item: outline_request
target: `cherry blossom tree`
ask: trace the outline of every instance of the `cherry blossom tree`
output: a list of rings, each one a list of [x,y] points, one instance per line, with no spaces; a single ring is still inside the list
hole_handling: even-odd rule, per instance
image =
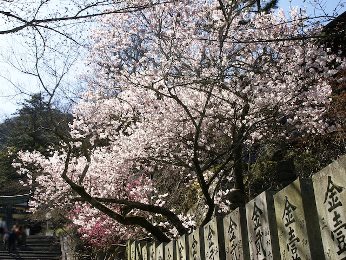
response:
[[[282,13],[254,13],[233,1],[183,1],[174,3],[168,3],[130,13],[114,14],[103,17],[99,28],[95,29],[92,39],[93,45],[89,61],[90,71],[85,75],[89,83],[89,89],[74,110],[74,120],[70,127],[70,137],[61,136],[64,148],[47,158],[38,153],[20,153],[23,164],[20,171],[31,176],[25,168],[25,162],[36,163],[44,173],[38,181],[42,187],[34,191],[33,207],[48,203],[58,206],[71,207],[71,218],[81,226],[81,232],[90,237],[91,230],[105,218],[115,221],[114,227],[124,237],[140,233],[132,227],[139,227],[159,240],[166,242],[173,236],[185,234],[195,225],[196,216],[190,216],[187,209],[183,207],[185,191],[194,189],[205,207],[201,224],[207,223],[218,210],[225,212],[246,202],[244,183],[244,154],[251,145],[276,136],[285,139],[297,134],[322,133],[334,129],[322,119],[330,101],[331,88],[327,79],[336,73],[337,69],[345,66],[345,61],[315,44],[314,39],[318,36],[319,28],[306,27],[303,14],[294,9],[288,18]]]
[[[97,24],[100,17],[113,14],[129,13],[172,2],[168,0],[142,1],[86,0],[82,2],[74,0],[67,0],[63,2],[56,0],[0,0],[0,19],[4,22],[0,23],[0,34],[3,50],[1,57],[6,64],[0,76],[12,88],[11,95],[30,96],[34,92],[44,91],[52,99],[56,100],[62,97],[68,98],[75,97],[84,86],[80,81],[76,82],[73,79],[80,60],[84,58],[85,49],[88,45],[87,38],[91,29]],[[278,0],[235,0],[230,3],[252,11],[262,11],[267,12],[273,7],[277,5]],[[335,9],[329,14],[318,10],[317,15],[326,19],[334,19],[342,3],[336,4]],[[28,78],[32,82],[36,82],[37,87],[34,91],[30,91],[32,86],[27,85]],[[315,0],[317,9],[323,9],[323,4]],[[18,74],[23,76],[25,80],[18,79]],[[4,72],[7,68],[14,73]]]

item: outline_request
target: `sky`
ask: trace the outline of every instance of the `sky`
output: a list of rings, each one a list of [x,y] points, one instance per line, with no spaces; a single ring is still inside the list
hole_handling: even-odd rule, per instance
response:
[[[0,35],[0,121],[12,115],[18,108],[20,103],[31,93],[38,91],[38,81],[36,77],[27,75],[20,73],[17,62],[33,66],[30,61],[25,61],[28,57],[29,50],[26,49],[21,42],[23,40],[15,35]]]
[[[24,39],[15,35],[0,35],[0,122],[9,117],[13,116],[16,111],[24,100],[30,98],[30,94],[37,93],[42,91],[37,77],[22,73],[21,70],[31,70],[35,66],[32,49],[28,49],[23,43]],[[79,86],[79,79],[78,75],[82,75],[82,70],[85,69],[84,62],[80,59],[73,66],[69,74],[65,78],[63,82],[66,87],[61,95],[66,95],[70,94],[67,86],[71,85],[70,90],[74,91],[73,86]],[[54,86],[56,82],[56,77],[42,73],[47,76],[41,77],[47,86]],[[60,72],[64,62],[60,57],[55,57],[53,62]],[[69,46],[65,46],[65,50],[67,50]],[[71,60],[75,59],[71,55]],[[68,54],[65,51],[63,55]]]
[[[346,1],[344,0],[280,0],[279,3],[279,7],[284,9],[287,10],[291,7],[295,7],[297,6],[303,8],[307,10],[308,15],[313,15],[317,16],[323,14],[323,12],[328,13],[326,14],[332,15],[330,14],[338,15],[346,11]]]
[[[0,35],[0,122],[9,117],[11,117],[20,106],[24,99],[28,98],[28,94],[37,92],[39,91],[37,78],[32,76],[25,75],[17,70],[13,65],[9,64],[9,61],[16,64],[21,63],[29,67],[33,65],[28,54],[28,50],[23,46],[23,38],[12,35]],[[324,10],[328,15],[338,15],[346,11],[346,0],[280,0],[278,7],[287,10],[291,7],[297,7],[306,8],[308,15],[322,15]],[[82,72],[83,64],[83,60],[79,60],[76,64],[73,70],[73,76],[68,76],[66,80],[76,83],[78,79],[76,71]]]
[[[1,36],[0,39],[0,105],[0,120],[4,119],[14,113],[18,107],[18,103],[20,103],[24,96],[22,90],[26,93],[35,92],[35,86],[37,86],[37,79],[34,77],[30,77],[25,75],[8,63],[8,59],[14,58],[14,55],[11,50],[12,46],[17,46],[18,49],[21,48],[19,44],[12,41],[9,37],[5,38]],[[25,53],[20,53],[21,56],[25,56]]]

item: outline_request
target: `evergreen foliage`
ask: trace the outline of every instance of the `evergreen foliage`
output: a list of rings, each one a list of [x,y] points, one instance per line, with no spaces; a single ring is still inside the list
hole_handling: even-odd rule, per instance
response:
[[[67,114],[53,108],[45,101],[42,93],[33,94],[29,99],[23,102],[22,106],[13,117],[5,120],[0,126],[0,195],[12,195],[29,192],[29,187],[22,186],[19,182],[25,178],[17,173],[12,164],[17,157],[17,152],[21,150],[26,151],[32,151],[36,150],[47,156],[51,150],[57,149],[59,145],[59,139],[56,132],[67,132],[68,127],[67,123],[71,117]]]

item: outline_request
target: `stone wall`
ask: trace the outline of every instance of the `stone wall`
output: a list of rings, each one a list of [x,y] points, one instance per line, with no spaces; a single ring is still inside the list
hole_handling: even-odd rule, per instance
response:
[[[166,244],[149,243],[139,246],[137,241],[128,241],[128,259],[135,260],[143,259],[162,260],[255,260],[341,260],[346,259],[346,163],[345,155],[313,176],[311,181],[298,179],[274,195],[267,190],[246,204],[244,208],[238,208],[222,218],[218,217],[188,235],[181,237]]]

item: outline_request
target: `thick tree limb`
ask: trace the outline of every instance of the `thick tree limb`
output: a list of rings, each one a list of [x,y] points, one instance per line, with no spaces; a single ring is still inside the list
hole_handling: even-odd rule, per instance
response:
[[[182,224],[180,220],[175,213],[164,207],[133,201],[125,200],[126,199],[106,198],[94,197],[94,199],[100,202],[107,203],[112,203],[129,206],[128,207],[137,209],[148,212],[159,214],[167,218],[170,222],[172,224],[176,227],[180,235],[186,234],[189,231]],[[85,200],[82,198],[78,198],[78,200]]]
[[[170,240],[160,229],[159,227],[155,226],[143,217],[139,216],[131,216],[125,217],[117,213],[94,198],[81,186],[73,182],[67,175],[68,168],[71,156],[72,146],[67,142],[67,153],[63,172],[62,172],[61,176],[64,180],[71,188],[75,192],[91,205],[119,223],[125,225],[135,225],[139,226],[143,228],[152,234],[157,239],[162,242],[169,242]]]

